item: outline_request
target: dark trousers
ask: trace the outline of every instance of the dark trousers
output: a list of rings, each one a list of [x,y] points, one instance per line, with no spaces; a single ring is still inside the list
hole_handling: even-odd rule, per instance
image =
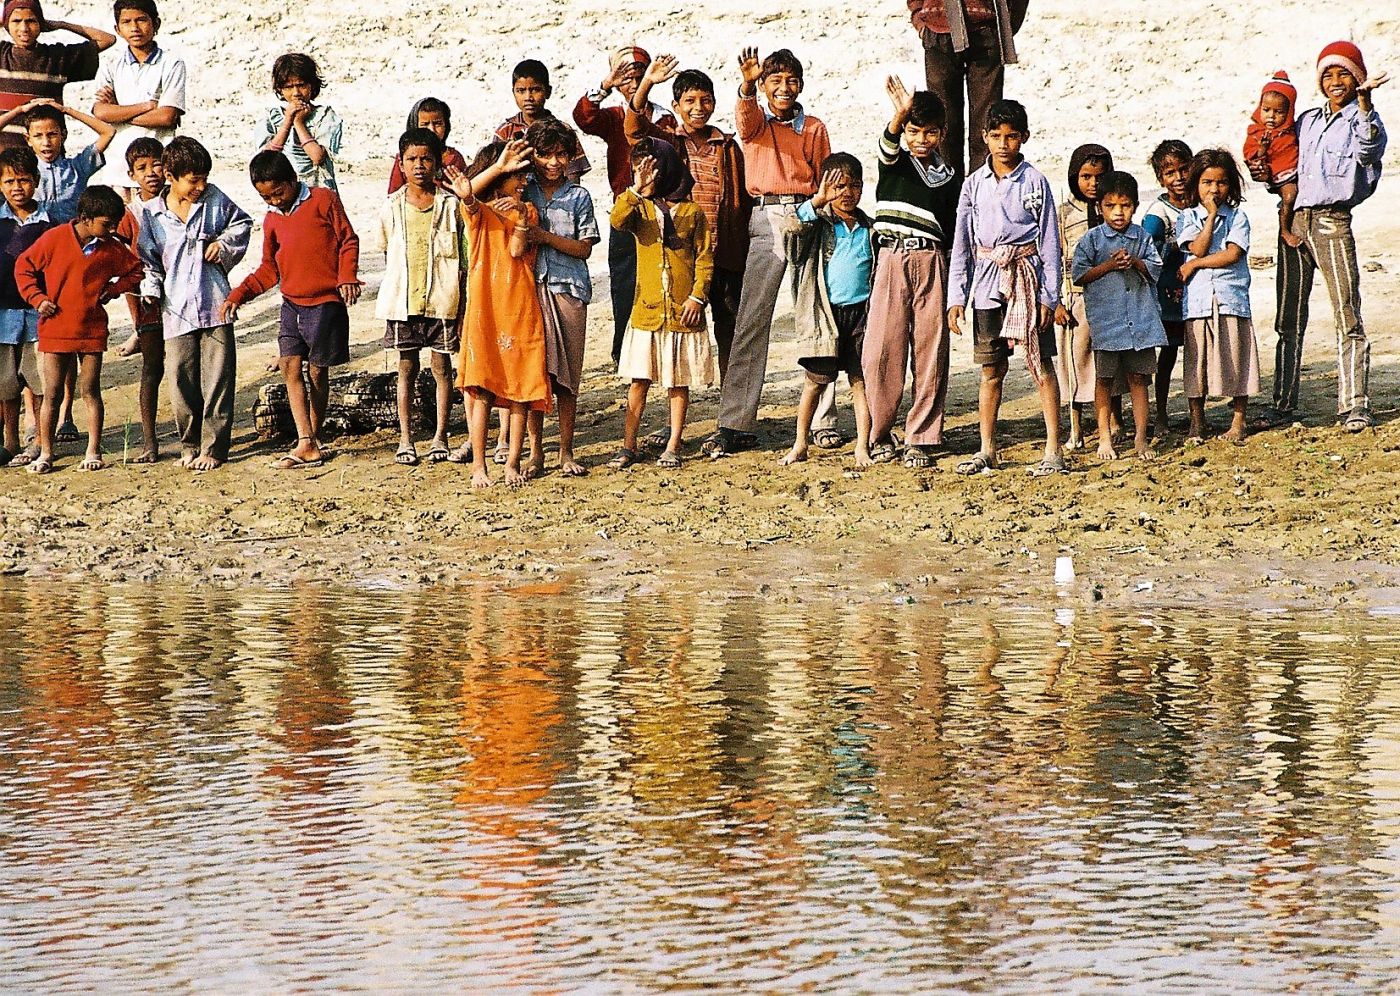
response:
[[[716,267],[713,273],[709,297],[713,333],[718,350],[718,359],[721,383],[727,370],[736,324],[736,320],[743,281],[743,270],[729,270]]]
[[[955,54],[950,36],[927,31],[922,32],[925,51],[925,66],[928,89],[940,96],[947,108],[947,132],[941,150],[945,161],[962,176],[966,176],[969,164],[974,171],[982,166],[988,156],[982,133],[990,105],[1003,97],[1004,72],[995,25],[987,28],[979,27],[971,32],[969,49]],[[964,160],[964,144],[969,158]]]
[[[636,286],[636,239],[629,233],[610,227],[608,242],[608,264],[610,280],[610,295],[615,327],[612,349],[612,357],[615,365],[620,359],[623,341],[629,324],[634,302]]]

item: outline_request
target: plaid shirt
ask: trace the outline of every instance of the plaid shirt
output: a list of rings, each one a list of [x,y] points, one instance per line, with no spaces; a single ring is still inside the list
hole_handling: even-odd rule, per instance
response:
[[[921,31],[926,30],[939,34],[949,34],[951,30],[947,16],[945,0],[906,0],[914,27]],[[993,23],[995,19],[995,12],[991,0],[962,0],[969,25]]]

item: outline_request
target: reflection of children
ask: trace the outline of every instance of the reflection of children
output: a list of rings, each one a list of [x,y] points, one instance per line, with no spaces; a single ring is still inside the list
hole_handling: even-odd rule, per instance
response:
[[[512,73],[512,95],[519,112],[500,123],[495,132],[496,140],[505,142],[523,139],[530,128],[538,122],[559,120],[544,104],[553,93],[548,68],[539,60],[527,59],[517,64]],[[567,174],[570,179],[576,181],[591,169],[591,165],[576,134],[570,129],[571,144]]]
[[[328,106],[315,104],[324,86],[317,64],[311,56],[300,53],[287,53],[275,60],[272,70],[273,89],[282,104],[269,109],[258,138],[260,151],[283,151],[292,163],[300,179],[310,187],[326,186],[336,190],[335,158],[340,152],[343,126],[338,114]]]
[[[814,196],[802,204],[785,224],[788,257],[795,270],[795,321],[800,363],[806,373],[798,408],[796,438],[793,447],[779,462],[786,465],[807,460],[812,419],[820,396],[844,371],[850,384],[857,429],[855,456],[857,466],[871,466],[869,447],[870,424],[861,363],[874,263],[871,236],[873,221],[858,207],[864,185],[860,161],[848,153],[835,153],[822,162],[822,180]]]
[[[1032,476],[1045,476],[1068,471],[1060,450],[1059,393],[1053,362],[1056,351],[1055,335],[1050,326],[1057,305],[1062,277],[1055,204],[1049,183],[1023,156],[1020,149],[1030,136],[1028,117],[1021,103],[1004,99],[993,104],[982,132],[990,153],[986,164],[969,176],[961,191],[949,282],[949,326],[959,335],[966,307],[973,308],[974,358],[981,368],[979,396],[980,451],[955,469],[962,475],[978,474],[997,467],[997,424],[1003,384],[1012,350],[1025,348],[1027,367],[1037,386],[1047,433],[1043,459],[1031,469]]]
[[[1071,280],[1083,288],[1083,303],[1093,335],[1097,382],[1095,401],[1098,419],[1098,456],[1106,461],[1116,459],[1109,413],[1111,391],[1115,380],[1126,378],[1131,394],[1135,427],[1135,452],[1140,459],[1150,460],[1148,386],[1157,364],[1156,348],[1167,343],[1158,305],[1156,287],[1162,264],[1150,235],[1131,221],[1139,203],[1136,179],[1124,172],[1111,172],[1101,180],[1099,208],[1105,221],[1088,232],[1078,241],[1071,267]]]
[[[1057,337],[1056,370],[1061,397],[1070,405],[1070,434],[1065,444],[1066,449],[1077,450],[1083,446],[1082,412],[1095,404],[1097,385],[1091,328],[1084,307],[1082,291],[1072,278],[1071,271],[1078,240],[1103,221],[1099,202],[1101,180],[1115,169],[1111,153],[1101,145],[1085,144],[1072,151],[1068,172],[1068,196],[1058,209],[1060,245],[1064,271],[1060,305],[1056,310],[1056,323],[1060,330]],[[1111,432],[1116,433],[1121,426],[1121,412],[1116,412]],[[1122,390],[1115,392],[1116,407],[1120,407]]]
[[[1250,275],[1247,260],[1250,238],[1249,221],[1240,209],[1243,181],[1233,156],[1222,148],[1199,151],[1192,161],[1188,189],[1195,205],[1182,213],[1176,239],[1188,256],[1180,271],[1185,285],[1186,330],[1183,378],[1190,411],[1189,444],[1203,441],[1205,431],[1204,408],[1206,395],[1231,398],[1233,413],[1232,425],[1222,438],[1242,444],[1247,436],[1246,413],[1248,397],[1259,390],[1259,363],[1249,301]]]
[[[30,398],[32,423],[37,427],[43,391],[37,349],[39,313],[19,294],[15,281],[15,260],[54,225],[34,197],[38,181],[38,163],[32,151],[21,146],[0,150],[0,190],[5,198],[0,210],[0,415],[3,419],[3,442],[0,446],[0,466],[21,466],[32,462],[40,453],[37,444],[20,450],[19,429],[22,393],[27,390]]]
[[[535,249],[530,243],[530,230],[541,224],[537,210],[523,198],[532,162],[524,141],[490,143],[478,153],[467,174],[448,174],[466,214],[470,266],[468,294],[457,384],[469,397],[473,487],[482,488],[492,485],[486,463],[486,435],[490,408],[499,407],[509,411],[505,483],[518,488],[538,473],[543,461],[539,438],[532,439],[531,471],[522,474],[520,462],[529,411],[549,411],[551,394],[547,370],[544,322],[535,283]]]
[[[443,174],[446,168],[465,170],[467,163],[460,151],[446,144],[451,131],[451,113],[449,105],[433,96],[417,101],[410,110],[405,130],[426,129],[434,133],[443,145],[442,163],[436,178],[437,185],[444,190],[449,189]],[[396,155],[392,161],[388,190],[390,195],[404,186],[407,180],[403,170],[400,156]]]
[[[1270,192],[1280,195],[1280,235],[1289,246],[1296,248],[1302,241],[1291,232],[1293,210],[1297,193],[1298,145],[1294,118],[1297,94],[1285,71],[1280,70],[1265,84],[1248,128],[1244,148],[1245,164],[1254,180],[1268,185]]]
[[[1192,151],[1183,141],[1173,139],[1160,142],[1151,156],[1151,165],[1164,191],[1145,211],[1140,224],[1152,239],[1162,262],[1161,275],[1157,284],[1158,299],[1168,344],[1159,350],[1156,378],[1156,408],[1155,431],[1160,438],[1169,432],[1167,405],[1178,352],[1184,342],[1184,321],[1182,307],[1184,290],[1179,273],[1185,257],[1175,237],[1181,212],[1190,206],[1187,191]]]
[[[633,185],[616,201],[609,220],[614,227],[628,232],[637,242],[636,294],[617,372],[630,382],[622,446],[609,465],[612,469],[625,469],[639,460],[638,433],[651,383],[658,382],[669,393],[670,438],[657,466],[668,469],[678,468],[691,387],[712,385],[716,366],[703,315],[713,269],[712,243],[705,214],[689,197],[694,181],[674,148],[658,138],[636,148]]]

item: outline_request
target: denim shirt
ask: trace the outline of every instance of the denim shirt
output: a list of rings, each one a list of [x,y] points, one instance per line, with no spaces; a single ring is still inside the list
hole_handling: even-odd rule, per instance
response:
[[[597,243],[602,240],[591,195],[573,180],[568,180],[547,200],[544,189],[532,180],[526,188],[525,197],[539,211],[541,227],[557,236]],[[536,282],[544,284],[550,292],[567,294],[584,303],[591,302],[592,288],[587,260],[574,257],[545,245],[539,245],[535,261]]]
[[[74,156],[64,156],[49,164],[39,159],[39,182],[35,198],[56,224],[71,221],[76,217],[78,198],[86,188],[90,179],[106,162],[105,155],[93,145],[87,147]]]
[[[1297,209],[1323,207],[1351,208],[1359,205],[1374,193],[1382,173],[1382,162],[1387,146],[1387,135],[1378,113],[1373,109],[1364,115],[1355,99],[1334,115],[1329,115],[1327,108],[1312,108],[1302,113],[1297,120],[1299,155],[1298,193],[1295,204]]]
[[[215,327],[224,324],[217,313],[231,290],[227,273],[241,261],[249,248],[253,219],[211,183],[191,209],[187,221],[183,221],[168,207],[166,192],[143,204],[137,250],[147,272],[141,286],[142,297],[161,297],[164,338],[170,340],[193,331]],[[219,260],[213,263],[205,261],[205,251],[212,242],[220,246]]]
[[[1209,249],[1210,254],[1223,251],[1228,244],[1238,245],[1244,252],[1239,261],[1227,268],[1204,268],[1196,270],[1186,282],[1183,311],[1186,320],[1211,318],[1217,301],[1221,313],[1243,318],[1251,318],[1249,293],[1250,283],[1247,254],[1250,247],[1250,229],[1248,219],[1241,210],[1223,205],[1218,209]],[[1188,245],[1202,232],[1206,214],[1205,207],[1198,206],[1182,211],[1177,231],[1177,241],[1189,258],[1193,258]]]
[[[1071,279],[1081,287],[1094,349],[1113,352],[1146,349],[1167,345],[1167,341],[1157,298],[1156,285],[1161,276],[1162,262],[1152,238],[1142,227],[1132,223],[1121,233],[1102,223],[1081,236],[1074,252]],[[1105,262],[1122,248],[1143,261],[1148,272],[1146,279],[1137,269],[1109,272],[1089,285],[1082,285],[1082,279],[1089,270]]]

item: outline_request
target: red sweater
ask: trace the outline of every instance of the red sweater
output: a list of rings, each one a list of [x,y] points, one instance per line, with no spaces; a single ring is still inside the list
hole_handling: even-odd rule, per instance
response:
[[[281,283],[283,298],[297,305],[311,306],[339,301],[338,287],[343,284],[358,284],[359,242],[337,194],[326,188],[311,188],[307,199],[288,214],[270,211],[264,221],[262,262],[229,296],[228,301],[238,306]]]
[[[138,258],[118,240],[104,239],[87,255],[79,244],[72,222],[49,230],[17,259],[15,269],[16,286],[28,305],[37,308],[45,299],[57,304],[58,312],[51,317],[41,317],[38,326],[38,350],[53,353],[98,353],[107,349],[108,323],[104,303],[139,287],[144,270]]]

